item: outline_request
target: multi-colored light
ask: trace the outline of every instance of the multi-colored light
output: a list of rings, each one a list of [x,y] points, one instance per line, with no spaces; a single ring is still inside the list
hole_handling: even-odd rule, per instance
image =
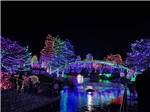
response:
[[[2,71],[4,71],[10,73],[16,73],[16,72],[20,66],[22,66],[24,70],[30,70],[31,60],[31,53],[29,53],[28,46],[27,47],[23,47],[19,45],[16,41],[12,41],[8,39],[6,39],[2,37],[1,38],[1,61]]]
[[[70,63],[71,61],[72,63],[75,59],[74,60],[75,55],[74,51],[73,46],[67,38],[65,41],[61,40],[59,36],[53,37],[50,35],[48,35],[46,42],[45,40],[46,48],[45,46],[43,50],[42,48],[40,60],[41,65],[42,63],[46,63],[47,69],[47,71],[52,72],[48,69],[51,67],[51,70],[54,71],[62,66],[64,66]],[[43,64],[42,66],[44,66]]]
[[[150,67],[150,39],[140,39],[142,40],[137,40],[132,44],[131,45],[131,52],[127,53],[126,64],[128,67],[133,69],[133,70],[141,72],[145,69],[149,67]]]

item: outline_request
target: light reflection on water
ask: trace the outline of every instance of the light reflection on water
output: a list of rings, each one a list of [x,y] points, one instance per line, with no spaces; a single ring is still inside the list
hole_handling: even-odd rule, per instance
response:
[[[84,91],[84,88],[86,87],[79,87],[74,90],[70,90],[69,88],[64,88],[62,92],[61,93],[60,110],[60,112],[78,112],[84,109],[88,110],[89,112],[93,110],[95,106],[105,107],[103,106],[108,105],[113,101],[121,96],[123,96],[123,87],[119,86],[116,87],[112,85],[101,87],[100,86],[98,83],[97,86],[98,90],[95,92],[88,92]]]
[[[88,92],[87,99],[87,109],[90,111],[94,110],[92,109],[93,105],[94,100],[93,102],[93,96],[89,93]]]

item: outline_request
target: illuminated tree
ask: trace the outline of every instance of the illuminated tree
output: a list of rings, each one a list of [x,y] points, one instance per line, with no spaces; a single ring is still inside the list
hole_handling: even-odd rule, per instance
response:
[[[30,70],[31,66],[31,61],[32,55],[31,57],[32,53],[29,52],[29,50],[28,46],[22,49],[24,49],[22,56],[23,62],[22,60],[23,64],[24,70]]]
[[[88,53],[86,56],[86,61],[93,61],[93,57],[92,54]]]
[[[135,43],[131,44],[131,52],[127,53],[126,64],[126,65],[135,70],[140,71],[141,71],[149,67],[150,67],[150,39],[143,39],[139,40],[136,40]]]
[[[30,70],[31,60],[31,53],[29,53],[28,47],[21,47],[16,41],[12,41],[8,39],[6,39],[2,37],[1,38],[1,63],[2,71],[8,72],[10,73],[15,72],[17,71],[19,67],[23,65],[23,69],[26,70]]]
[[[50,66],[52,64],[54,56],[55,51],[54,50],[54,37],[52,37],[49,33],[47,37],[46,36],[45,47],[41,50],[40,54],[41,52],[40,62],[42,63],[43,62],[47,64],[47,66]]]
[[[122,58],[120,54],[114,54],[116,55],[111,54],[109,55],[106,56],[108,57],[103,58],[107,61],[109,61],[113,63],[119,64],[123,64]]]
[[[32,68],[33,67],[37,64],[38,64],[38,59],[36,55],[35,54],[32,58],[31,63]]]
[[[41,52],[40,63],[42,63],[42,66],[45,66],[45,63],[47,63],[47,67],[49,66],[52,68],[46,68],[48,69],[54,70],[59,68],[60,67],[70,63],[71,62],[75,61],[74,57],[75,57],[73,46],[67,38],[65,41],[64,41],[60,39],[60,36],[52,37],[50,34],[49,36],[48,34],[47,39],[45,42],[46,47],[43,48]],[[49,71],[51,70],[47,70]]]
[[[54,64],[57,66],[65,65],[71,63],[69,62],[74,62],[75,60],[74,56],[75,57],[74,49],[73,46],[67,38],[65,41],[61,40],[59,36],[58,35],[55,39],[54,47],[55,51],[55,59]]]
[[[75,54],[73,45],[72,45],[68,39],[67,38],[64,42],[63,53],[65,60],[65,64],[72,63],[70,62],[75,62]]]
[[[76,59],[76,63],[77,62],[81,61],[81,57],[78,55]]]
[[[54,59],[53,66],[58,67],[63,64],[63,63],[65,60],[63,55],[63,51],[64,43],[60,38],[58,35],[54,40],[54,48],[55,52]]]

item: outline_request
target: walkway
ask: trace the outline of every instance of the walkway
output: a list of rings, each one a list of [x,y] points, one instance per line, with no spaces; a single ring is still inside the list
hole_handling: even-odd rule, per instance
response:
[[[49,110],[53,108],[55,108],[54,105],[58,100],[59,103],[59,97],[53,97],[53,98],[51,97],[39,96],[26,93],[22,93],[18,95],[16,91],[14,90],[9,90],[1,92],[1,105],[2,109],[1,107],[2,112],[47,112]],[[58,106],[60,105],[55,104]],[[41,109],[43,110],[38,110]],[[44,111],[45,110],[47,111]]]

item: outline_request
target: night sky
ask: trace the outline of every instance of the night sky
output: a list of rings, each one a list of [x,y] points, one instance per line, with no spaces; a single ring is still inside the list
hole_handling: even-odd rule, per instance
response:
[[[29,45],[30,51],[35,54],[39,55],[40,50],[44,47],[44,42],[48,33],[52,34],[53,36],[60,35],[62,39],[68,38],[74,46],[77,55],[81,55],[83,59],[87,53],[93,53],[94,58],[101,59],[108,54],[113,53],[113,54],[120,53],[125,59],[125,55],[129,48],[130,43],[134,42],[134,40],[139,39],[144,35],[147,39],[150,34],[150,2],[49,2],[8,2],[4,1],[6,2],[2,2],[2,27],[1,25],[2,31],[2,36],[9,38],[9,39],[18,41],[21,45],[25,46]]]

